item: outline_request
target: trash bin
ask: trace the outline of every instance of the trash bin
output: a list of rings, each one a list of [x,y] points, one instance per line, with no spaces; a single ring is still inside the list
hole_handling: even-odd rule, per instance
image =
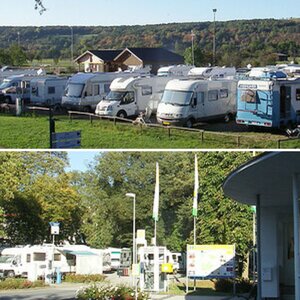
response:
[[[62,280],[62,275],[60,271],[60,268],[56,268],[56,284],[61,284]]]
[[[19,97],[17,97],[16,100],[16,116],[20,116],[22,113],[22,99]]]

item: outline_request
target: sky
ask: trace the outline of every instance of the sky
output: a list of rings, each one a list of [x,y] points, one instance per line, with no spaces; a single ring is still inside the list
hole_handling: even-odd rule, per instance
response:
[[[65,170],[68,171],[84,171],[88,170],[88,166],[93,160],[96,154],[97,155],[102,151],[98,150],[93,150],[79,151],[73,150],[75,151],[68,151],[68,155],[70,163],[70,167]]]
[[[81,25],[100,26],[119,25],[135,25],[156,24],[178,22],[192,22],[213,21],[213,13],[212,9],[217,9],[216,16],[216,20],[219,21],[243,19],[270,18],[280,19],[285,18],[300,18],[300,0],[250,0],[246,1],[242,0],[125,0],[43,0],[44,5],[48,10],[41,15],[34,8],[35,0],[0,0],[2,2],[1,11],[0,26],[36,26],[59,25],[79,26]]]

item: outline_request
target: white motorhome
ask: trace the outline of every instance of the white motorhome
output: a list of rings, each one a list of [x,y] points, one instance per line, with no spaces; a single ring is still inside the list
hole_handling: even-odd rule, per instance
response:
[[[0,69],[0,82],[1,82],[6,78],[13,76],[21,76],[19,75],[26,76],[39,76],[46,75],[46,73],[44,69],[38,68],[40,69],[26,68],[20,68],[5,66]]]
[[[193,77],[198,77],[200,76],[206,78],[221,78],[232,77],[236,75],[236,69],[233,67],[221,67],[215,66],[217,67],[197,67],[193,68],[188,72],[188,76]]]
[[[160,98],[168,81],[172,79],[168,77],[159,77],[140,77],[118,78],[113,81],[110,86],[110,92],[97,106],[95,113],[104,116],[116,116],[124,118],[128,116],[135,116],[142,112],[145,112],[147,107],[149,106],[149,100],[156,96]]]
[[[183,76],[187,76],[190,70],[194,68],[194,66],[184,65],[173,65],[171,66],[166,66],[159,68],[157,72],[157,76],[162,76],[166,77],[169,76],[173,77],[178,76],[182,77]]]
[[[177,252],[173,252],[167,251],[167,262],[172,264],[173,266],[173,273],[177,273],[179,271],[183,271],[184,269],[183,258],[181,253]]]
[[[88,112],[94,112],[97,105],[108,93],[110,90],[110,85],[112,81],[116,78],[121,77],[130,77],[136,74],[140,74],[146,71],[143,68],[138,70],[119,72],[88,73],[78,73],[72,76],[68,81],[62,101],[62,106],[67,109],[71,109],[80,110]]]
[[[36,105],[45,106],[49,107],[50,106],[60,107],[61,105],[62,98],[66,85],[68,79],[66,77],[50,76],[45,77],[37,77],[32,79],[30,83],[30,100],[32,104]]]
[[[216,119],[224,116],[226,120],[234,116],[236,112],[236,92],[237,84],[236,80],[222,79],[208,80],[200,79],[196,80],[190,79],[174,79],[167,84],[161,101],[158,106],[157,113],[157,122],[164,125],[183,125],[188,127],[192,127],[194,123],[211,119]]]
[[[45,275],[56,272],[55,270],[59,269],[61,273],[92,274],[102,274],[102,250],[94,249],[84,245],[55,246],[51,244],[46,244],[42,245],[38,245],[13,248],[6,248],[2,250],[0,258],[0,277],[25,277],[32,276],[33,272],[35,277],[45,277]]]
[[[109,247],[107,250],[109,251],[111,259],[111,270],[118,270],[120,266],[121,256],[121,249],[119,248],[115,248]]]
[[[30,100],[30,84],[31,80],[35,77],[30,76],[20,75],[15,75],[17,76],[12,76],[4,79],[0,85],[0,101],[8,103],[14,103],[16,102],[16,98],[18,97],[22,98],[25,102],[29,102]]]

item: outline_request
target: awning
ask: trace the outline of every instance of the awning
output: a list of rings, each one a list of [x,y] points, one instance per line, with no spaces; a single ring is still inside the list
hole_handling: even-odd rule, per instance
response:
[[[69,250],[63,250],[64,253],[78,256],[84,256],[93,255],[97,255],[94,253],[89,251],[85,251]]]

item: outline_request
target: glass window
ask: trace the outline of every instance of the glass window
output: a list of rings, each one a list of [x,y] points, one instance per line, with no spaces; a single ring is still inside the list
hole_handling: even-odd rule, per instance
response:
[[[61,261],[61,254],[59,253],[55,253],[54,256],[54,261]]]
[[[300,101],[300,89],[296,89],[296,101]]]
[[[33,256],[33,261],[45,261],[46,259],[46,253],[34,253]]]
[[[93,94],[95,95],[99,95],[100,89],[99,90],[99,86],[100,85],[96,84],[94,85],[93,86]]]
[[[218,90],[212,90],[208,91],[208,101],[214,101],[218,100]]]
[[[193,92],[191,91],[181,91],[169,90],[165,90],[162,98],[161,103],[170,104],[180,106],[186,106],[190,105],[193,94]]]
[[[198,103],[204,104],[204,92],[198,92],[197,95]]]
[[[93,94],[93,89],[92,85],[88,84],[86,87],[85,94],[86,98],[88,96],[92,96]]]
[[[121,103],[119,104],[124,105],[129,104],[133,102],[134,102],[134,93],[132,92],[127,92],[121,101]]]
[[[28,254],[26,256],[26,262],[29,263],[31,262],[31,256],[32,255]]]
[[[145,95],[151,95],[152,93],[152,87],[150,86],[143,86],[142,89],[142,93],[143,97]]]
[[[36,96],[40,96],[38,94],[38,87],[32,87],[31,91],[32,95]]]
[[[48,94],[55,94],[55,87],[51,86],[53,87],[49,86],[48,89]]]
[[[220,99],[223,98],[227,98],[228,96],[228,89],[220,89],[219,94]]]
[[[70,83],[69,85],[68,83],[65,93],[65,95],[69,97],[81,97],[83,88],[85,87],[83,86],[85,85],[81,84]]]
[[[104,84],[104,91],[105,93],[109,93],[110,89],[110,84],[108,83],[109,84]]]
[[[244,91],[243,91],[241,95],[241,101],[243,102],[252,103],[256,103],[256,91],[248,89]]]

